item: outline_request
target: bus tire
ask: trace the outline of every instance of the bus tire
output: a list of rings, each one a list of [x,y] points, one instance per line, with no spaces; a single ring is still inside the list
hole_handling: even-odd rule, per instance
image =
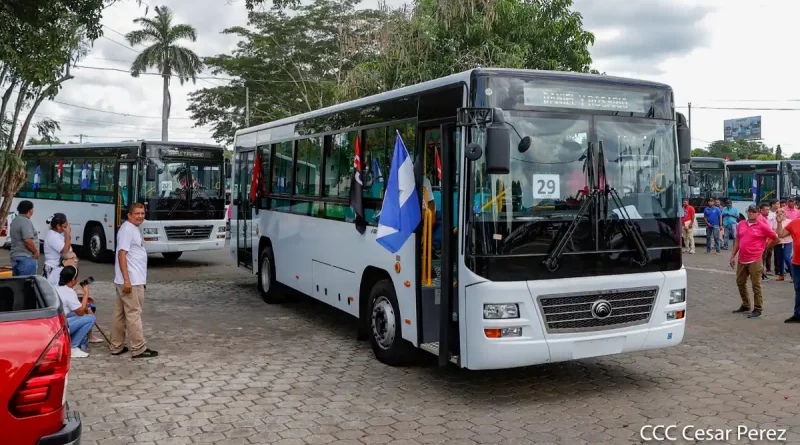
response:
[[[89,259],[93,262],[99,263],[107,261],[108,254],[106,248],[106,239],[104,231],[101,226],[93,225],[89,231],[89,235],[84,249]]]
[[[179,259],[181,257],[183,252],[163,252],[162,255],[164,258],[170,261],[175,261]]]
[[[380,362],[392,366],[402,366],[411,362],[413,350],[411,344],[401,337],[401,319],[395,291],[391,280],[381,280],[374,285],[370,293],[368,308],[368,328],[370,343],[375,356]]]
[[[276,304],[284,302],[284,298],[281,287],[276,279],[274,260],[274,255],[271,246],[265,246],[261,251],[259,256],[258,279],[258,287],[263,299],[266,304]]]

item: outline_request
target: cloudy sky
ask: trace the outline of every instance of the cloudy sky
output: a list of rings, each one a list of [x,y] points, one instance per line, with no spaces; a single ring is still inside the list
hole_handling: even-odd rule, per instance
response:
[[[583,14],[585,28],[596,33],[597,40],[592,50],[595,67],[610,74],[659,81],[672,85],[680,112],[691,102],[693,146],[699,148],[723,137],[723,119],[762,115],[764,141],[770,145],[781,144],[786,154],[800,151],[800,139],[793,130],[800,115],[800,83],[796,79],[794,51],[786,51],[796,39],[792,31],[800,9],[800,2],[786,0],[575,0],[575,8]],[[53,102],[42,104],[38,116],[59,120],[62,128],[58,136],[63,140],[80,140],[95,142],[160,137],[161,79],[157,76],[143,76],[134,80],[125,72],[142,47],[130,48],[122,35],[136,28],[131,19],[144,15],[146,7],[151,18],[155,5],[164,4],[175,10],[176,22],[192,24],[198,31],[198,42],[186,44],[202,57],[226,52],[236,44],[235,38],[219,34],[224,28],[247,23],[243,0],[149,0],[138,6],[135,0],[120,0],[106,11],[103,21],[105,36],[97,41],[72,79]],[[170,139],[214,143],[208,128],[195,128],[187,110],[188,93],[196,89],[226,83],[221,80],[198,80],[196,84],[172,85],[173,108],[170,123]],[[389,5],[400,6],[404,0],[390,0]],[[364,5],[369,6],[377,0],[365,0]]]

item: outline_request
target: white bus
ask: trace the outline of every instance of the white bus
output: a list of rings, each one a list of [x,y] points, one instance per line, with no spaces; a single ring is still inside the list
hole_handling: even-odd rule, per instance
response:
[[[133,202],[145,203],[146,218],[141,227],[148,253],[161,253],[165,258],[175,260],[185,251],[225,249],[225,210],[224,193],[225,171],[230,171],[230,165],[224,160],[223,147],[179,142],[131,141],[133,142],[26,146],[23,153],[27,176],[26,183],[14,199],[11,210],[15,210],[19,201],[25,199],[34,202],[33,221],[41,239],[49,228],[46,221],[54,213],[65,213],[72,227],[72,244],[90,259],[97,262],[111,260],[115,250],[116,230],[127,217],[128,205]]]
[[[690,161],[689,130],[682,115],[674,112],[671,87],[662,84],[604,76],[523,70],[476,69],[239,131],[235,137],[231,254],[240,266],[254,273],[266,303],[281,302],[284,285],[357,317],[360,338],[368,337],[377,359],[392,366],[406,363],[415,347],[438,356],[439,362],[476,370],[516,367],[676,346],[684,337],[687,280],[681,257],[679,164]],[[414,161],[418,192],[429,179],[436,208],[425,208],[423,222],[398,252],[391,253],[375,241],[395,142],[399,133]],[[348,201],[356,138],[360,141],[365,214],[368,226],[362,235],[354,226],[354,212]],[[626,174],[632,165],[624,156],[632,149],[650,155],[636,160],[637,175]],[[307,180],[296,175],[309,163],[316,167]],[[441,155],[442,177],[437,174],[435,158]],[[291,188],[296,176],[308,186]],[[255,200],[250,199],[252,181],[257,180]],[[643,178],[658,178],[654,189]],[[256,159],[260,159],[261,171],[253,172]]]
[[[734,206],[740,213],[740,218],[745,218],[747,207],[753,204],[767,204],[771,201],[791,198],[800,199],[800,161],[790,160],[772,160],[768,161],[754,160],[739,160],[726,162],[730,179],[727,185],[728,196]]]
[[[708,199],[719,199],[724,201],[727,197],[728,172],[725,159],[709,157],[693,157],[689,163],[688,188],[688,194],[684,196],[695,209],[695,222],[692,236],[706,238],[706,224],[703,212],[707,204]],[[746,211],[746,207],[740,210],[742,213]]]

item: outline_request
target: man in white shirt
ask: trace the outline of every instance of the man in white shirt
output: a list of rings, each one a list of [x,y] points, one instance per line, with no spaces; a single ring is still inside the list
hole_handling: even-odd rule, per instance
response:
[[[71,357],[76,358],[84,358],[90,356],[80,348],[88,342],[88,334],[94,326],[96,322],[95,316],[88,307],[90,299],[88,286],[82,286],[83,299],[79,300],[77,294],[73,288],[77,285],[78,272],[74,266],[66,266],[61,271],[59,281],[60,286],[56,290],[67,312],[67,320],[68,328],[71,340]]]
[[[66,215],[62,213],[55,213],[48,222],[51,228],[45,235],[44,240],[44,248],[43,250],[45,258],[44,267],[45,276],[49,277],[52,271],[59,266],[62,254],[66,253],[71,251],[71,228],[68,223]],[[58,282],[59,277],[55,276],[55,281]]]
[[[129,208],[128,220],[122,224],[117,235],[115,263],[115,280],[117,295],[113,318],[111,340],[111,355],[119,355],[129,351],[125,344],[126,332],[130,340],[132,358],[145,358],[158,356],[157,352],[146,347],[141,318],[146,283],[147,265],[147,256],[139,226],[144,221],[145,213],[144,205],[140,203],[132,203]]]

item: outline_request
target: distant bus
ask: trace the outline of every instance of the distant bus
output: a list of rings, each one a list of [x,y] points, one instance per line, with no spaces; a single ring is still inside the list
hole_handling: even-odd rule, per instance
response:
[[[717,199],[724,200],[727,196],[728,173],[725,159],[710,157],[692,157],[689,166],[690,183],[686,197],[695,210],[695,223],[693,235],[697,237],[706,237],[706,223],[703,214],[708,199]]]
[[[778,200],[792,198],[798,198],[800,186],[800,160],[771,160],[767,161],[755,160],[740,160],[727,162],[730,179],[727,185],[728,196],[743,218],[745,217],[747,207],[752,204],[768,203],[773,199]]]
[[[146,218],[141,228],[148,253],[160,253],[167,259],[178,259],[184,251],[223,249],[225,244],[225,171],[230,169],[219,146],[178,142],[136,141],[134,142],[26,146],[22,152],[28,179],[15,198],[11,210],[24,198],[34,203],[33,221],[41,239],[48,228],[46,220],[56,212],[66,214],[72,227],[72,244],[93,261],[109,260],[115,250],[115,231],[127,218],[129,205],[134,202],[145,203]]]

